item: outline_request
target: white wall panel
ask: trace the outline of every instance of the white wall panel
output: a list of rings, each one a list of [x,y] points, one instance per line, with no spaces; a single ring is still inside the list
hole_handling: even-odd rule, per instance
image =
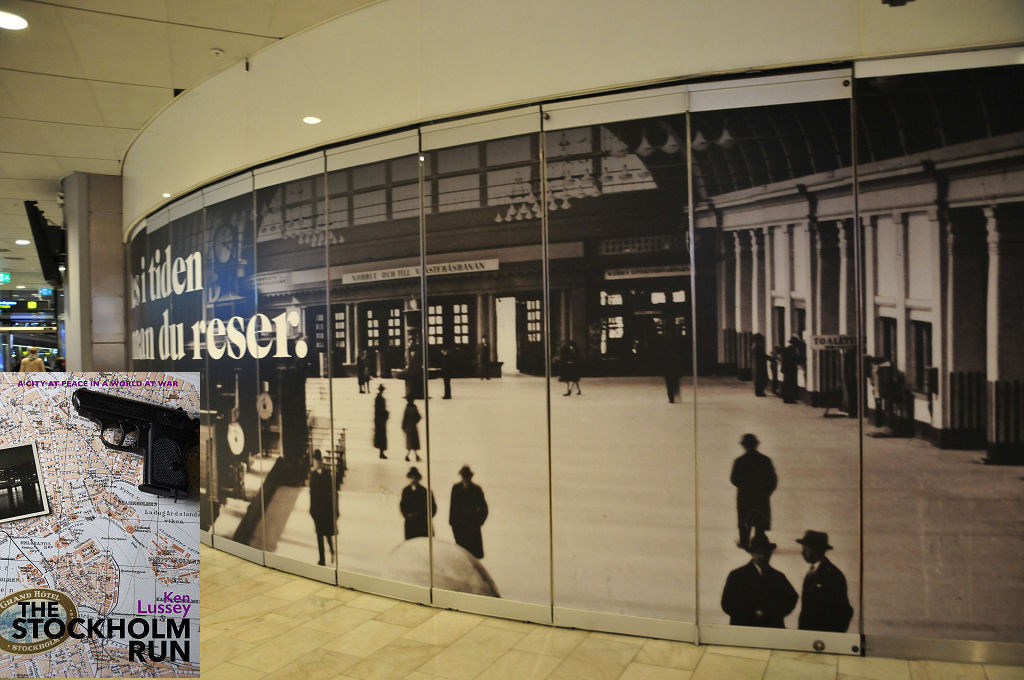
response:
[[[979,0],[970,4],[949,0],[919,2],[893,9],[874,0],[776,0],[754,3],[744,0],[720,0],[712,6],[674,0],[565,2],[478,0],[470,4],[453,0],[386,0],[342,16],[253,54],[248,71],[238,63],[177,98],[141,132],[123,159],[125,230],[162,202],[162,192],[178,195],[245,168],[305,149],[428,120],[533,101],[693,75],[936,51],[970,45],[1003,45],[1024,40],[1024,18],[1017,0]],[[323,118],[321,125],[307,126],[300,121],[307,114]]]

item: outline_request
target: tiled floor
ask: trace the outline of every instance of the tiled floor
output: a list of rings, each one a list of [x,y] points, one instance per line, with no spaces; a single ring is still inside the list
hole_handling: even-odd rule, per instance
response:
[[[700,647],[683,643],[565,629],[435,609],[331,586],[261,567],[204,546],[201,553],[201,663],[203,680],[265,678],[400,680],[698,680],[1024,680],[1024,668],[823,655],[712,646]]]

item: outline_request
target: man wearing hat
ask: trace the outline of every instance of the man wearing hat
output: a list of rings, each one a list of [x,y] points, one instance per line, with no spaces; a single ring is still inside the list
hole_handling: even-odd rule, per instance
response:
[[[417,537],[427,537],[429,532],[428,525],[428,507],[427,498],[428,490],[419,484],[422,476],[417,467],[412,466],[406,476],[412,481],[403,489],[400,502],[400,510],[405,520],[405,540]],[[436,516],[436,503],[431,491],[430,496],[430,517]]]
[[[449,523],[452,527],[455,542],[477,558],[482,559],[484,555],[482,544],[481,527],[488,515],[488,507],[481,487],[472,482],[473,471],[465,464],[459,471],[462,480],[453,486],[451,494]]]
[[[796,606],[798,595],[784,574],[770,567],[769,562],[776,545],[770,542],[764,533],[758,533],[749,541],[748,551],[751,556],[751,561],[728,574],[721,601],[722,610],[729,615],[731,625],[784,628],[784,619]]]
[[[838,632],[846,632],[852,617],[853,610],[848,598],[846,579],[840,570],[825,557],[825,553],[833,547],[829,545],[827,533],[807,529],[803,538],[797,540],[802,546],[802,556],[811,566],[804,579],[801,598],[801,609],[798,623],[799,629]]]
[[[739,536],[738,546],[746,551],[749,544],[751,531],[759,535],[771,529],[771,520],[770,497],[777,485],[777,477],[771,459],[758,451],[759,440],[752,433],[743,435],[740,443],[744,449],[744,454],[734,460],[730,479],[732,484],[737,487],[737,505]]]

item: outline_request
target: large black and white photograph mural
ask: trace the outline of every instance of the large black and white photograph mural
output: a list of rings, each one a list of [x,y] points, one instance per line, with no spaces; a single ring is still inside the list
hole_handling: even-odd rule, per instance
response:
[[[435,603],[575,625],[619,626],[684,639],[700,623],[702,640],[764,640],[765,628],[886,636],[1018,642],[1024,638],[1024,551],[1022,475],[1024,460],[1024,286],[1024,70],[1017,66],[854,79],[845,69],[701,83],[488,114],[348,143],[258,168],[179,199],[148,217],[128,241],[132,370],[203,371],[201,526],[227,549],[313,577],[365,587]]]
[[[886,635],[1018,642],[1024,639],[1024,586],[1018,566],[1024,559],[1022,465],[1024,460],[1024,328],[1020,315],[1024,305],[1024,151],[1024,71],[1016,66],[858,80],[858,186],[864,246],[865,351],[864,524],[865,631]]]
[[[693,366],[693,334],[688,227],[685,116],[676,115],[604,123],[545,132],[549,244],[552,377],[550,393],[554,592],[557,607],[675,621],[695,621]]]
[[[708,331],[699,347],[697,430],[701,493],[699,579],[702,622],[743,626],[857,632],[855,603],[859,589],[859,442],[857,398],[856,276],[849,84],[844,98],[693,112],[690,117],[696,263],[697,325]]]

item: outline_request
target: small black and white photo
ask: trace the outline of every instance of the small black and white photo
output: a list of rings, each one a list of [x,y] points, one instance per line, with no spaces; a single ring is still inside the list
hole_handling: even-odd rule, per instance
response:
[[[42,473],[34,442],[16,444],[0,448],[0,523],[48,514],[49,508],[44,487]]]

